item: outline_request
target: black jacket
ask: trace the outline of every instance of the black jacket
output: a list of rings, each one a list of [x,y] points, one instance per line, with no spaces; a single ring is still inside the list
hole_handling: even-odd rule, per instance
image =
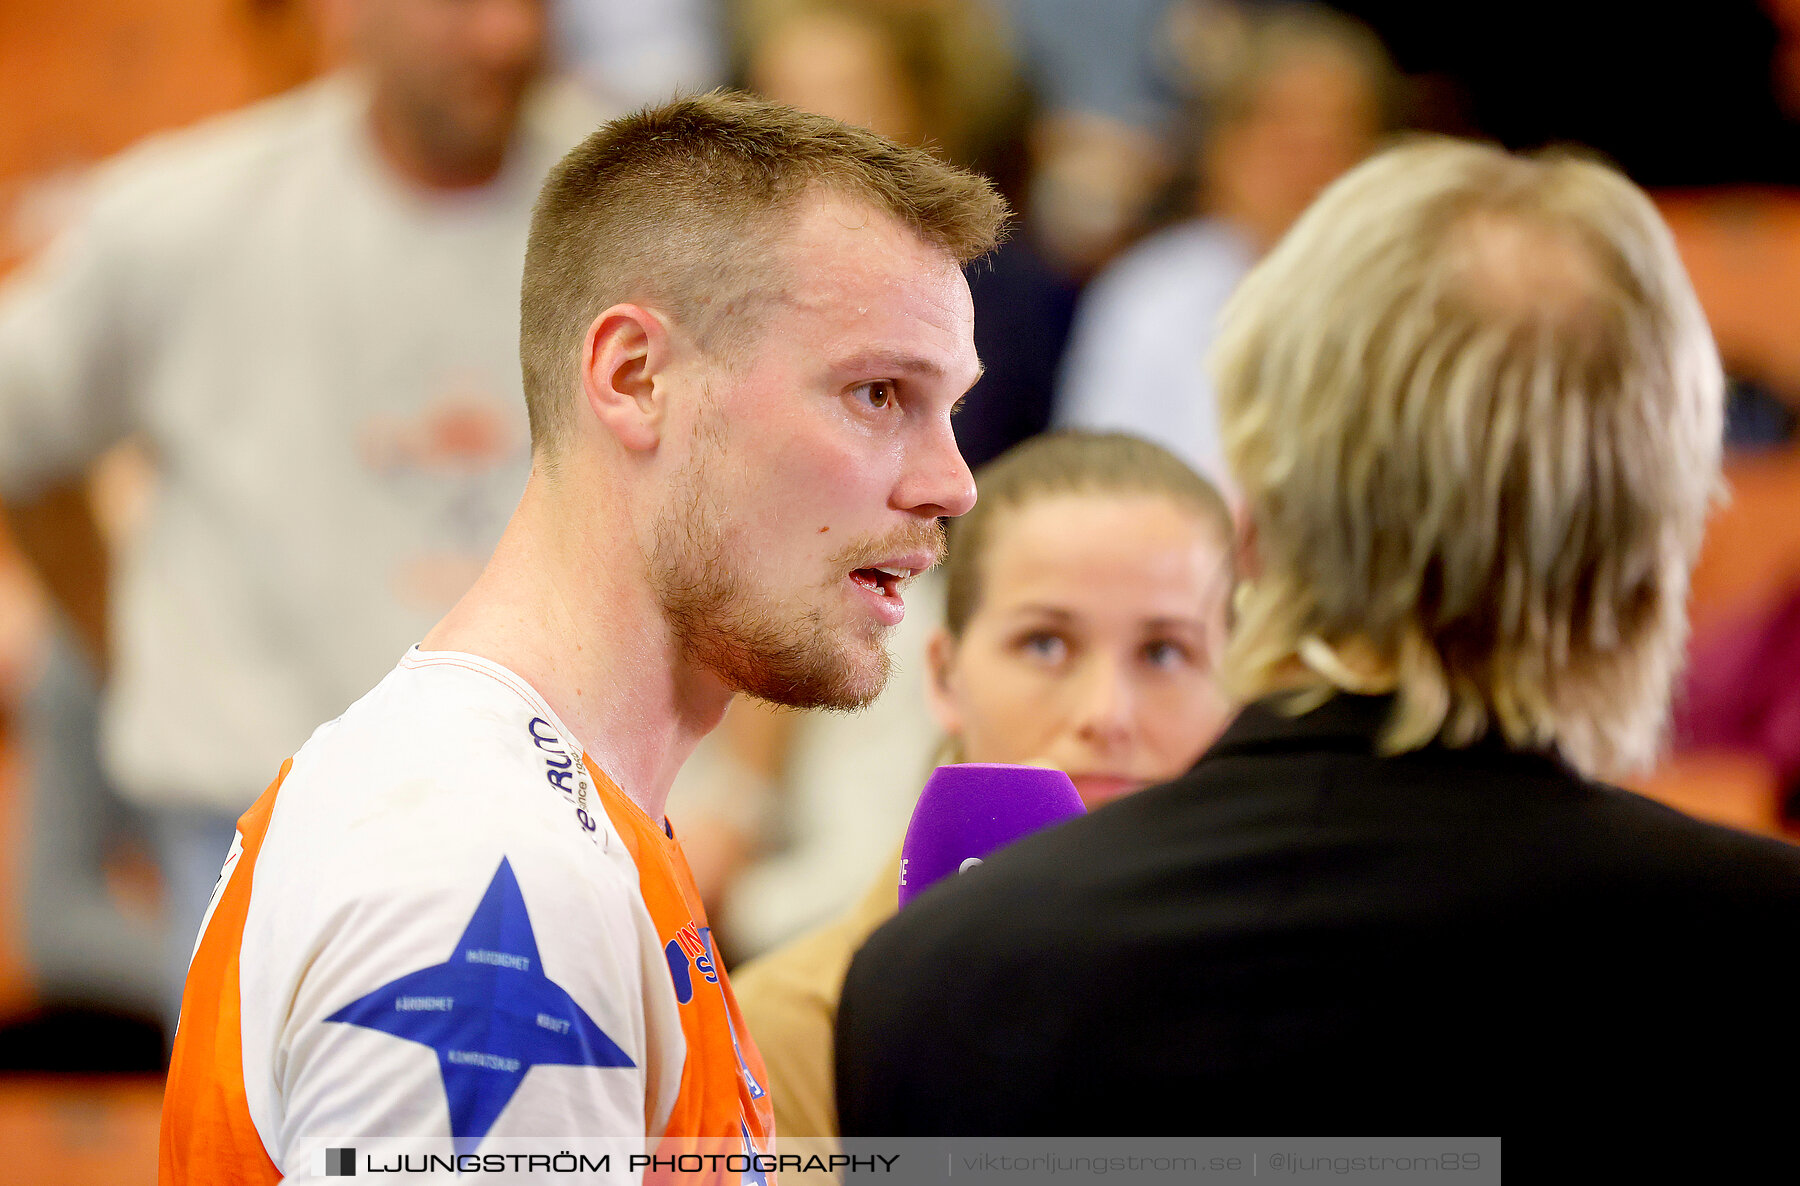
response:
[[[1800,1065],[1789,951],[1800,937],[1800,848],[1701,823],[1634,794],[1582,779],[1553,755],[1512,751],[1495,742],[1379,758],[1372,742],[1391,705],[1386,698],[1340,697],[1296,721],[1253,705],[1186,776],[1024,841],[923,896],[873,936],[851,966],[838,1017],[838,1096],[843,1132],[854,1135],[1347,1134],[1496,1129],[1547,1118],[1567,1123],[1618,1105],[1675,1108],[1768,1096],[1768,1070],[1785,1094]]]

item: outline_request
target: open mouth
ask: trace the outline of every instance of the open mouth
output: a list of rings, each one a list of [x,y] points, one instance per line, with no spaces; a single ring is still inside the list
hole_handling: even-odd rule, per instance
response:
[[[898,597],[904,582],[913,575],[914,570],[910,568],[874,566],[853,570],[850,575],[851,580],[884,597]]]

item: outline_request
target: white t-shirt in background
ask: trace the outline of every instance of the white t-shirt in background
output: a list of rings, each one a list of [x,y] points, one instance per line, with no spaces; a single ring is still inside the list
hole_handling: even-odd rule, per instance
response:
[[[106,448],[133,433],[146,445],[159,479],[144,529],[122,557],[114,588],[114,656],[102,727],[106,768],[125,794],[152,805],[236,812],[249,805],[281,758],[383,676],[395,653],[422,635],[476,576],[516,504],[528,472],[528,443],[517,357],[519,281],[531,207],[547,169],[601,118],[564,88],[545,88],[529,106],[503,174],[476,192],[437,195],[409,186],[379,159],[367,127],[367,89],[355,76],[339,75],[143,145],[103,168],[88,214],[0,294],[0,499],[26,499],[49,483],[77,475]]]
[[[1058,423],[1084,428],[1130,432],[1167,447],[1232,497],[1235,491],[1224,460],[1214,388],[1204,365],[1222,307],[1256,260],[1250,243],[1226,222],[1210,219],[1178,224],[1151,235],[1129,249],[1097,276],[1083,293],[1060,372],[1057,406]]]

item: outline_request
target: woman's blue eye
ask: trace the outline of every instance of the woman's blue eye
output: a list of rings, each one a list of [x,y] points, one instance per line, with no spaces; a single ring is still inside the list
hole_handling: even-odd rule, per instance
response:
[[[1188,652],[1186,648],[1174,641],[1160,640],[1146,645],[1143,650],[1144,658],[1154,666],[1163,668],[1170,667],[1187,660]]]
[[[1027,635],[1021,642],[1022,649],[1034,657],[1058,663],[1065,656],[1067,648],[1063,639],[1055,634],[1041,633]]]

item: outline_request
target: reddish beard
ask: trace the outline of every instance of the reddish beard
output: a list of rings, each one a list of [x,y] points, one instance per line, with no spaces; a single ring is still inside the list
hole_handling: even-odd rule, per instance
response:
[[[726,534],[716,492],[690,474],[678,482],[680,492],[657,524],[649,559],[651,581],[676,643],[689,661],[714,673],[727,687],[782,706],[850,711],[868,706],[884,688],[893,666],[885,645],[886,627],[868,618],[847,624],[833,623],[817,603],[799,611],[768,591],[755,588],[740,561],[743,552]],[[944,533],[935,520],[924,520],[878,538],[845,546],[827,560],[820,588],[827,606],[850,572],[921,552],[940,559],[944,546]]]
[[[932,567],[942,560],[946,546],[945,533],[939,520],[931,519],[919,521],[879,539],[847,546],[827,560],[827,566],[835,575],[827,579],[833,584],[842,574],[892,561],[898,557],[927,552]]]

